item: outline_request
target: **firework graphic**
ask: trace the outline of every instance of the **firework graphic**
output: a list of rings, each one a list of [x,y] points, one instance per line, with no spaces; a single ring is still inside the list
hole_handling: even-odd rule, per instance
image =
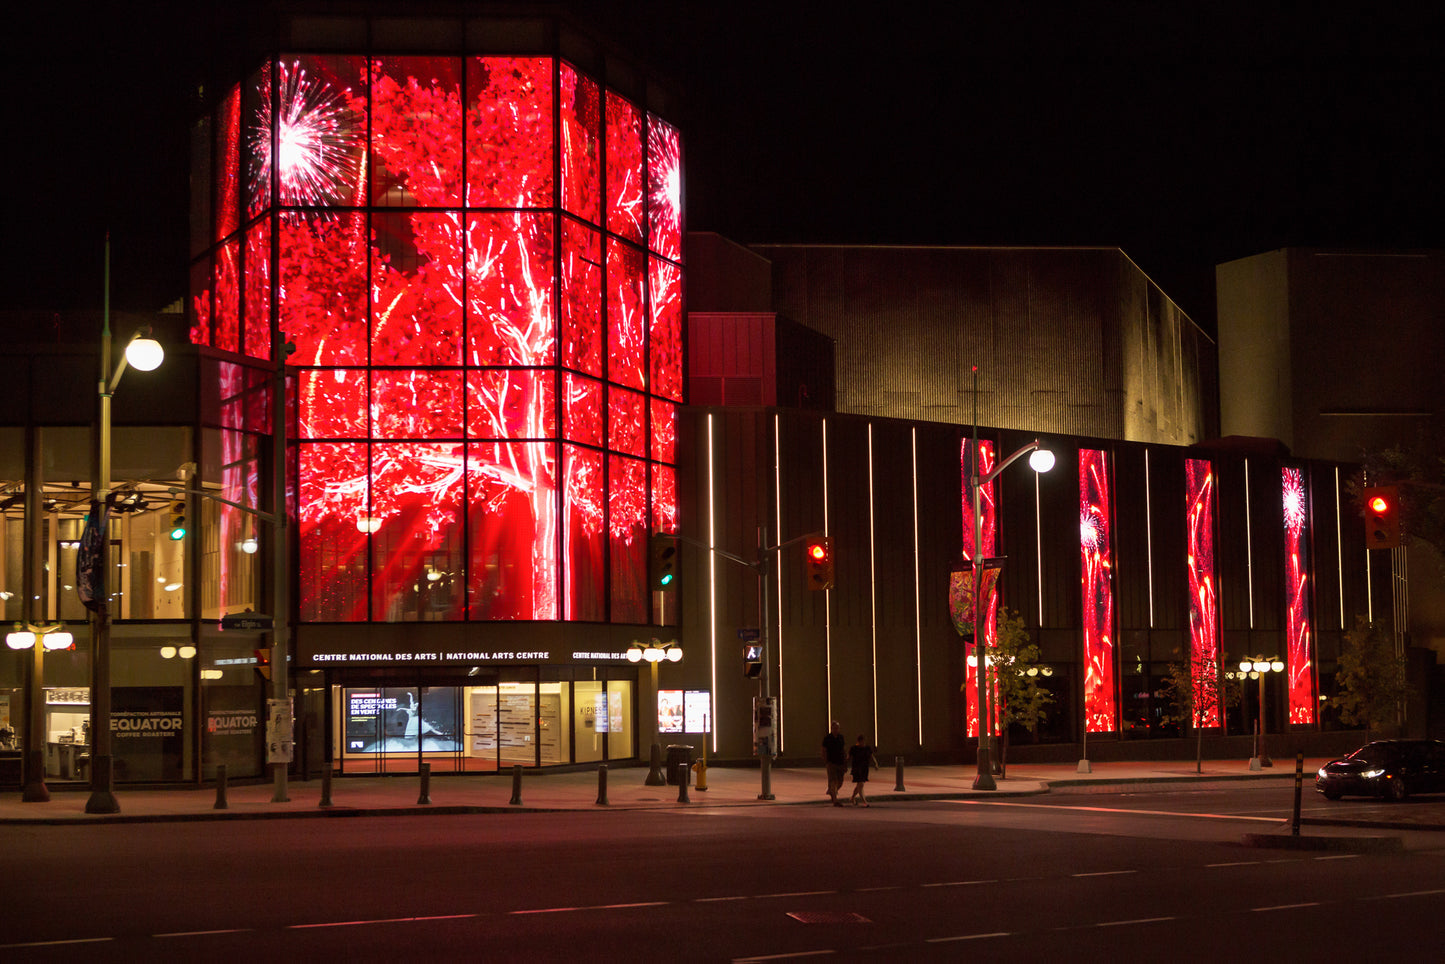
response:
[[[364,101],[347,89],[340,89],[308,73],[299,61],[278,64],[277,104],[273,111],[271,91],[263,87],[258,112],[250,128],[250,163],[248,187],[252,199],[269,198],[274,174],[281,204],[314,206],[347,203],[357,195],[362,171],[363,141],[360,119]]]
[[[1282,490],[1285,536],[1287,663],[1289,697],[1289,717],[1291,723],[1314,723],[1316,706],[1312,658],[1312,621],[1307,568],[1308,536],[1307,532],[1308,500],[1302,470],[1285,466],[1282,470]]]
[[[1197,727],[1216,727],[1221,725],[1217,688],[1201,683],[1201,673],[1218,673],[1218,607],[1215,593],[1214,518],[1214,483],[1211,461],[1188,458],[1185,462],[1186,488],[1187,567],[1189,597],[1190,659],[1194,682],[1194,707],[1193,724]]]
[[[681,260],[681,199],[682,185],[680,140],[676,129],[654,116],[648,115],[649,243],[651,250],[673,261]]]
[[[1079,454],[1080,553],[1082,596],[1084,676],[1084,707],[1087,732],[1112,732],[1116,729],[1117,708],[1113,630],[1114,604],[1112,577],[1109,482],[1107,452],[1102,450],[1080,449]]]
[[[994,481],[981,487],[979,500],[982,525],[982,541],[975,547],[975,524],[972,504],[970,455],[973,444],[972,439],[964,439],[961,448],[961,466],[963,502],[962,559],[981,560],[995,554],[997,519]],[[965,679],[967,730],[969,736],[976,737],[979,732],[979,720],[977,667],[967,665],[967,657],[973,655],[977,648],[977,640],[969,644],[969,652],[965,653]],[[985,644],[990,647],[995,645],[999,596],[996,587],[987,594],[980,611]],[[978,475],[983,478],[995,465],[995,450],[992,442],[981,439],[978,443]]]

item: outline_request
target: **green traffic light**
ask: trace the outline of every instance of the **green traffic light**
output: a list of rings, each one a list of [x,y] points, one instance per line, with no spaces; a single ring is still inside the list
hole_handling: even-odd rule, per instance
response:
[[[172,529],[169,534],[169,538],[173,541],[179,541],[183,539],[186,533],[185,527],[179,526]]]
[[[673,581],[673,574],[669,573],[662,576],[659,581],[662,586],[667,586]]]

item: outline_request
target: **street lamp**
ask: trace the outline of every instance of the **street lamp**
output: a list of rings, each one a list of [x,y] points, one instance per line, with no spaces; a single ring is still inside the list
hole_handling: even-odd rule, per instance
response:
[[[43,690],[43,655],[46,650],[70,649],[74,642],[73,636],[60,622],[46,627],[16,621],[14,629],[6,635],[7,647],[20,652],[29,648],[33,653],[29,710],[27,722],[24,773],[23,802],[46,802],[51,798],[44,781],[46,729]]]
[[[1254,754],[1250,762],[1250,770],[1273,766],[1266,752],[1264,742],[1265,674],[1283,672],[1285,665],[1277,656],[1269,658],[1257,656],[1242,660],[1239,665],[1240,673],[1258,681],[1258,702]]]
[[[979,455],[977,413],[977,394],[975,390],[975,414],[969,480],[974,527],[973,554],[973,633],[975,654],[983,653],[985,644],[981,620],[983,579],[981,489],[990,483],[1015,461],[1028,453],[1030,466],[1037,474],[1051,470],[1055,462],[1054,453],[1042,447],[1042,440],[1036,439],[1016,450],[984,476],[979,475]],[[980,665],[976,672],[979,725],[979,740],[977,758],[977,773],[972,788],[979,790],[995,790],[996,784],[992,773],[991,754],[991,735],[989,725],[987,671]],[[975,366],[974,374],[976,386],[977,370]],[[988,663],[986,654],[983,663]]]
[[[648,662],[651,670],[650,720],[649,727],[652,738],[651,745],[660,745],[660,736],[658,729],[657,696],[659,688],[658,669],[661,662],[679,662],[683,657],[683,649],[676,641],[666,642],[653,638],[645,643],[634,640],[626,651],[626,658],[632,663]],[[645,785],[665,785],[666,781],[659,768],[654,764],[645,780]],[[660,762],[653,758],[654,763]]]
[[[119,813],[112,785],[110,664],[109,561],[108,507],[111,479],[111,397],[128,365],[143,371],[153,371],[163,362],[164,350],[147,325],[132,334],[119,361],[111,372],[111,335],[109,321],[109,243],[107,238],[105,269],[105,291],[99,380],[98,463],[89,523],[96,536],[87,542],[93,554],[89,561],[98,577],[99,590],[89,602],[94,621],[91,675],[91,794],[85,805],[86,813]]]

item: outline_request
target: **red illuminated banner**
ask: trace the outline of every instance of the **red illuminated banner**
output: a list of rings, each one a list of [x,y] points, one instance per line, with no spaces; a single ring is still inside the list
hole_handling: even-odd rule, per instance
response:
[[[961,448],[961,467],[963,503],[962,558],[973,561],[995,555],[997,520],[994,482],[981,486],[980,495],[981,542],[975,546],[975,521],[972,504],[970,452],[974,442],[964,438]],[[965,663],[968,736],[977,737],[979,732],[977,665],[968,665],[966,659]],[[998,594],[996,590],[984,594],[981,615],[986,646],[995,646],[997,621]],[[979,440],[977,474],[981,477],[991,471],[995,463],[995,451],[992,441]],[[967,657],[975,655],[979,643],[975,639],[968,647]]]
[[[1215,494],[1212,463],[1207,460],[1185,459],[1186,497],[1187,574],[1189,589],[1190,667],[1194,688],[1193,725],[1197,727],[1220,727],[1221,709],[1218,698],[1219,687],[1202,682],[1205,673],[1217,682],[1219,669],[1218,635],[1219,623],[1214,550],[1215,512],[1214,504]]]
[[[1287,670],[1290,723],[1314,723],[1316,711],[1313,657],[1312,620],[1309,580],[1309,502],[1302,469],[1285,466],[1282,470],[1282,489],[1285,542]]]
[[[1112,516],[1110,496],[1108,453],[1102,450],[1080,449],[1079,454],[1080,560],[1081,569],[1084,676],[1084,704],[1087,732],[1113,732],[1117,726],[1117,692],[1114,635],[1114,607],[1112,553]]]

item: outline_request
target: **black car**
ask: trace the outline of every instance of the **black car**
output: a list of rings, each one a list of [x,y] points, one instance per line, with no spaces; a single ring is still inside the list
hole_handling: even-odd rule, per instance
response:
[[[1371,741],[1344,758],[1331,761],[1318,770],[1315,789],[1329,800],[1336,800],[1345,795],[1381,796],[1392,801],[1403,800],[1408,794],[1445,791],[1445,742],[1434,740],[1400,740]]]

